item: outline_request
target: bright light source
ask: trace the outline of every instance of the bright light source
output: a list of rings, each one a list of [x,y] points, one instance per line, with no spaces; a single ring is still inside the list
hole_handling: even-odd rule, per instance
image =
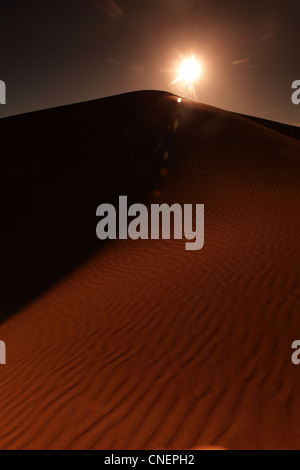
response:
[[[177,71],[176,78],[169,85],[177,85],[176,94],[182,94],[186,92],[188,88],[189,96],[193,97],[196,101],[197,97],[196,88],[197,82],[204,74],[204,70],[201,62],[193,55],[188,58],[184,57],[180,54],[181,62],[177,63],[177,67],[172,69],[173,73]],[[177,102],[180,103],[182,102],[182,98],[177,97]]]
[[[179,75],[176,81],[184,81],[190,85],[194,82],[200,77],[202,70],[200,63],[195,59],[195,56],[192,56],[192,57],[183,61],[179,68]]]

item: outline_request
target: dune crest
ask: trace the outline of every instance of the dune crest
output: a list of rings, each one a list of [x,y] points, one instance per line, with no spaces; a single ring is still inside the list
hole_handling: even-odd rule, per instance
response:
[[[177,99],[171,95],[145,92],[2,120],[0,126],[11,137],[17,132],[20,138],[1,149],[5,159],[23,161],[24,155],[31,155],[23,165],[27,175],[16,174],[8,162],[6,170],[12,179],[20,183],[16,190],[32,208],[20,221],[34,221],[39,209],[38,194],[51,215],[51,224],[42,216],[23,243],[14,233],[11,209],[4,213],[9,226],[3,234],[8,255],[3,258],[3,320],[0,326],[0,336],[7,346],[7,365],[0,368],[0,449],[177,449],[221,448],[232,449],[295,449],[300,447],[299,404],[300,370],[291,363],[291,343],[299,337],[300,195],[300,142],[239,116],[214,108]],[[124,240],[100,244],[95,235],[97,204],[114,200],[128,189],[134,189],[129,196],[131,200],[149,205],[155,203],[205,204],[205,245],[202,251],[186,252],[182,240]],[[40,130],[37,140],[25,132],[34,125]],[[49,165],[49,175],[38,166],[39,156]],[[50,193],[52,175],[56,175],[56,192]],[[33,237],[37,227],[41,227],[42,240]],[[72,238],[68,229],[76,229],[77,237]],[[53,154],[58,140],[62,145]]]

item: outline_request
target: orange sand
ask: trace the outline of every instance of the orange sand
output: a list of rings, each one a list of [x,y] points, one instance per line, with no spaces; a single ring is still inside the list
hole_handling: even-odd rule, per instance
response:
[[[58,279],[48,284],[37,296],[7,315],[0,326],[0,338],[7,344],[7,366],[0,366],[0,449],[193,449],[202,448],[253,449],[300,449],[300,369],[291,364],[291,343],[300,337],[299,318],[300,214],[300,145],[298,141],[231,113],[186,101],[178,104],[176,98],[165,94],[149,95],[154,104],[147,115],[149,104],[137,107],[143,93],[104,101],[117,114],[133,106],[148,130],[154,161],[152,178],[142,180],[148,191],[138,203],[205,203],[205,248],[198,252],[186,252],[183,241],[123,241],[105,243]],[[96,205],[107,201],[102,197],[91,199],[91,227],[96,227]],[[0,121],[1,128],[27,120],[25,116]],[[102,155],[101,158],[116,158],[115,173],[119,168],[117,162],[131,153],[128,145],[125,155]],[[5,306],[18,297],[18,290],[5,298]],[[165,122],[158,124],[159,109],[165,112]],[[63,109],[47,111],[49,120]],[[17,255],[12,255],[12,262],[17,276]],[[110,188],[113,171],[105,177]],[[159,175],[161,167],[168,168],[163,177]],[[30,247],[33,264],[35,259],[34,247]],[[99,117],[101,122],[101,101],[98,101]],[[9,271],[8,257],[4,268]],[[136,164],[128,160],[131,169]],[[159,135],[151,135],[156,128]]]

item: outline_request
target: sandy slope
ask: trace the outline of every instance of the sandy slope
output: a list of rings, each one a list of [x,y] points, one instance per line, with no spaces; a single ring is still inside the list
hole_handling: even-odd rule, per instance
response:
[[[300,369],[291,364],[291,343],[300,337],[299,321],[300,211],[300,143],[241,117],[210,107],[184,102],[179,106],[173,97],[162,95],[157,108],[170,108],[159,128],[155,116],[148,128],[159,133],[152,138],[148,157],[153,159],[153,177],[141,182],[150,190],[138,202],[205,203],[205,248],[197,253],[184,251],[184,241],[123,241],[103,245],[79,266],[68,273],[64,279],[48,282],[48,290],[26,305],[19,312],[10,312],[0,326],[0,338],[7,342],[8,366],[0,366],[0,448],[5,449],[35,448],[180,449],[219,446],[232,449],[261,448],[300,448]],[[134,108],[142,97],[127,97],[122,107]],[[96,227],[94,198],[90,226]],[[168,169],[168,176],[157,177],[162,166]],[[118,100],[108,103],[118,112]],[[155,189],[160,191],[160,197],[151,197]],[[169,159],[163,160],[164,152],[169,151]]]

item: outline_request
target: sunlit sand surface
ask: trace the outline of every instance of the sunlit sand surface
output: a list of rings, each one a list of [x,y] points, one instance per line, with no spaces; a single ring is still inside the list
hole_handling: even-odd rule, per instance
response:
[[[129,130],[120,132],[119,123],[126,119],[127,108],[145,123],[154,157],[162,164],[149,166],[143,161],[136,165],[128,159],[128,165],[140,172],[158,172],[156,181],[142,180],[149,190],[138,203],[205,203],[205,248],[197,252],[186,252],[181,240],[118,241],[106,243],[77,266],[3,321],[0,327],[0,335],[7,345],[7,366],[0,366],[0,449],[295,449],[300,447],[300,370],[291,363],[291,344],[299,336],[300,196],[300,142],[243,118],[215,108],[189,102],[164,94],[153,95],[151,109],[138,105],[144,94],[122,98],[112,98],[110,105],[117,120],[115,132],[122,146],[128,141]],[[85,137],[101,139],[102,103],[82,105],[88,119],[99,120],[98,134],[93,131]],[[119,162],[127,163],[128,154],[100,154],[99,159],[115,159],[115,171],[117,175]],[[93,227],[96,206],[87,202]],[[105,174],[107,189],[112,185],[114,174]],[[89,106],[100,111],[89,116]],[[160,175],[160,167],[167,167],[164,176]],[[143,154],[143,140],[137,152]],[[159,135],[151,135],[155,127]],[[85,167],[77,165],[78,173]]]

